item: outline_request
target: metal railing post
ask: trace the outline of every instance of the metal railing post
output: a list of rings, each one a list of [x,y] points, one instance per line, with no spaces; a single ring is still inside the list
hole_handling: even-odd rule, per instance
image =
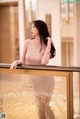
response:
[[[74,73],[70,72],[67,77],[67,119],[73,119],[73,74]]]

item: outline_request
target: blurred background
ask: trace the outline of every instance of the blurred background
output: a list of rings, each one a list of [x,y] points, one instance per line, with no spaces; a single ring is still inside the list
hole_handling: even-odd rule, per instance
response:
[[[47,23],[49,31],[51,35],[54,45],[56,49],[56,57],[50,60],[49,64],[47,65],[66,66],[70,66],[68,67],[76,66],[80,66],[80,0],[0,0],[0,63],[11,63],[15,60],[19,59],[21,56],[23,48],[24,43],[24,39],[25,40],[30,38],[30,31],[33,19],[34,20],[39,19],[44,21]],[[9,91],[11,91],[12,90],[11,94],[14,96],[12,93],[13,91],[15,93],[17,89],[21,84],[23,87],[17,90],[22,90],[22,88],[26,87],[24,82],[28,82],[27,81],[25,77],[23,81],[23,76],[19,75],[17,76],[13,76],[12,74],[8,76],[3,74],[4,75],[0,75],[1,80],[2,78],[3,83],[1,83],[2,90],[0,91],[6,91],[5,95],[8,95]],[[74,74],[74,110],[75,114],[80,114],[80,83],[79,78],[80,80],[80,75],[78,75]],[[58,78],[60,79],[56,81],[57,86],[56,91],[60,92],[61,94],[65,93],[65,83],[66,85],[65,80]],[[5,97],[4,99],[5,101],[5,105],[7,105],[6,102],[10,104],[10,103]],[[12,88],[12,86],[15,87],[13,82],[16,82],[16,89]],[[19,107],[18,111],[20,111],[19,114],[21,114],[20,108],[21,110],[23,104],[22,102],[21,108]],[[14,116],[15,109],[18,110],[15,107],[14,111],[12,107],[13,113]],[[62,101],[63,102],[64,102],[65,98],[61,97]],[[9,85],[8,82],[6,84],[6,77],[8,81],[9,80]],[[11,113],[11,109],[8,111],[10,111],[9,116]],[[63,114],[63,118],[61,117],[61,119],[65,118]],[[7,110],[6,106],[3,107]],[[19,80],[15,80],[13,79],[18,79],[19,77]],[[10,84],[11,80],[13,84]],[[61,101],[59,98],[58,102]],[[11,105],[11,107],[13,103],[12,101]],[[13,101],[15,100],[12,97]],[[10,87],[8,91],[7,89]],[[24,98],[23,96],[22,94],[22,98]],[[60,117],[58,115],[59,119],[60,119]],[[62,106],[65,105],[64,103]],[[26,98],[25,101],[27,101]],[[14,118],[15,117],[11,118],[14,119]],[[63,106],[62,109],[63,111]]]
[[[79,54],[80,46],[80,26],[80,4],[79,0],[43,0],[45,1],[41,0],[0,0],[0,62],[3,63],[11,63],[13,60],[18,59],[21,55],[23,47],[24,41],[26,39],[30,38],[30,31],[31,25],[33,20],[38,19],[44,20],[47,24],[56,49],[56,57],[50,61],[49,65],[53,65],[72,66],[79,66],[80,64],[80,52]]]

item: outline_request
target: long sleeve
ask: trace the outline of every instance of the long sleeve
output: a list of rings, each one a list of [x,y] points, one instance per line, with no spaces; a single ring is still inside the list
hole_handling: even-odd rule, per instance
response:
[[[48,45],[46,48],[46,50],[42,58],[41,63],[42,65],[46,65],[49,61],[50,55],[51,55],[50,51],[51,49],[51,45]]]

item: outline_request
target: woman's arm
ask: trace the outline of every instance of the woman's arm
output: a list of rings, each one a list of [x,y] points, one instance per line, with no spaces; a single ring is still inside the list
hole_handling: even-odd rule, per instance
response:
[[[25,63],[25,56],[29,42],[29,40],[25,40],[23,50],[21,58],[19,60],[13,61],[13,62],[10,67],[10,69],[14,69],[18,66],[17,65]]]
[[[44,65],[48,64],[50,57],[51,53],[50,52],[51,46],[47,46],[46,49],[46,50],[42,58],[41,63],[43,65]]]
[[[47,39],[48,40],[46,50],[42,58],[41,63],[43,65],[49,64],[48,63],[50,58],[51,52],[50,54],[52,40],[49,36]]]
[[[19,61],[22,63],[25,63],[25,57],[28,45],[30,40],[25,40],[24,43],[23,52],[21,57]]]

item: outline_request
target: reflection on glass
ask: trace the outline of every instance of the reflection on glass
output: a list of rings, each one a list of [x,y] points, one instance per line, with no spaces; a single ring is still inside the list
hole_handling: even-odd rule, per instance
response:
[[[6,116],[7,116],[6,119],[23,119],[21,118],[28,119],[54,119],[54,115],[55,115],[55,119],[67,119],[67,108],[66,91],[66,79],[61,77],[39,76],[27,75],[13,74],[1,74],[0,72],[0,110],[1,112],[5,112]]]
[[[54,85],[54,78],[49,76],[32,76],[32,80],[33,88],[35,92],[36,96],[35,96],[37,100],[38,104],[38,111],[39,119],[55,119],[54,113],[51,108],[51,102],[50,101],[52,96]]]

